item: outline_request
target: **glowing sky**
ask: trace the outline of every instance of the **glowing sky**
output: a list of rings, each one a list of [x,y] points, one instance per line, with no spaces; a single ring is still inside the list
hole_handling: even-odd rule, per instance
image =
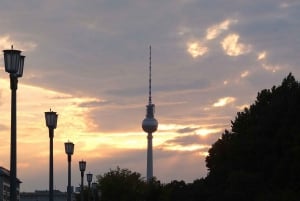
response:
[[[58,113],[59,117],[54,139],[54,187],[65,192],[67,183],[67,157],[64,151],[64,142],[69,140],[75,143],[75,151],[72,160],[72,184],[77,187],[80,182],[78,160],[87,160],[87,171],[95,175],[104,173],[118,166],[139,172],[145,177],[146,173],[146,134],[142,131],[141,123],[145,116],[148,90],[149,45],[152,46],[153,101],[156,106],[155,116],[159,123],[158,131],[154,135],[154,174],[161,182],[169,182],[176,179],[191,182],[206,175],[205,157],[209,148],[220,136],[224,129],[230,129],[230,121],[234,120],[235,114],[254,102],[258,91],[280,84],[283,78],[292,72],[296,79],[300,80],[300,41],[299,37],[300,31],[300,2],[296,0],[263,0],[243,1],[229,0],[225,1],[211,0],[167,0],[163,1],[129,0],[120,1],[112,0],[87,1],[71,0],[60,1],[30,0],[15,2],[6,0],[1,2],[0,15],[0,49],[9,49],[12,44],[26,55],[24,75],[19,81],[17,96],[18,100],[18,177],[22,180],[21,191],[48,190],[49,142],[48,132],[45,122],[44,113],[50,109]],[[9,77],[4,71],[2,55],[0,66],[2,70],[0,74],[0,165],[9,169],[10,152],[10,100]]]

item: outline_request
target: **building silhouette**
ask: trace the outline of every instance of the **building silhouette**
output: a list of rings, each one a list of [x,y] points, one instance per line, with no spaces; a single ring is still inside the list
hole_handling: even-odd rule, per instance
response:
[[[37,190],[34,192],[24,192],[20,193],[20,195],[21,201],[49,201],[49,191],[47,190]],[[66,192],[62,192],[58,190],[54,190],[53,193],[53,197],[55,201],[66,201],[67,199],[67,194]],[[71,199],[75,201],[75,197],[73,193]]]
[[[149,91],[148,104],[146,107],[146,116],[142,123],[142,127],[143,129],[147,134],[147,181],[150,181],[153,177],[153,155],[152,140],[153,136],[152,133],[154,133],[157,129],[158,125],[158,121],[154,118],[155,106],[152,102],[151,87],[152,76],[151,72],[152,68],[151,63],[151,46],[148,48],[150,49],[149,64]]]
[[[10,171],[3,167],[0,167],[0,200],[3,201],[9,201],[10,199]],[[17,179],[17,200],[20,200],[19,192],[21,180]]]

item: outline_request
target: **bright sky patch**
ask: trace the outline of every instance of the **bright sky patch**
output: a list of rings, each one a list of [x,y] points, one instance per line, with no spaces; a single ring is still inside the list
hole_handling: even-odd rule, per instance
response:
[[[11,47],[12,43],[12,41],[8,35],[2,35],[4,36],[0,36],[0,46],[1,50],[5,49],[9,49]]]
[[[200,150],[198,151],[205,149],[209,149],[210,147],[210,145],[200,145],[195,144],[186,146],[178,145],[174,145],[166,146],[163,148],[167,150],[182,151],[195,151]]]
[[[209,135],[210,134],[219,132],[222,130],[215,128],[211,128],[213,129],[207,128],[202,128],[197,130],[196,129],[196,134],[204,137],[205,136]]]
[[[218,101],[213,104],[213,107],[222,107],[227,105],[235,101],[235,98],[233,97],[223,97],[225,98],[220,98]]]
[[[187,49],[188,53],[190,53],[193,58],[198,58],[196,57],[202,56],[208,52],[208,48],[202,44],[198,41],[194,42],[192,42],[187,44]]]
[[[210,27],[206,30],[206,38],[207,40],[211,40],[216,38],[224,31],[228,30],[230,25],[235,22],[236,22],[236,20],[232,20],[228,19],[218,24],[214,25]]]
[[[249,71],[243,71],[245,72],[241,73],[241,77],[244,78],[248,76],[249,75]]]
[[[266,51],[262,51],[264,52],[260,52],[257,57],[257,60],[261,60],[265,59],[267,54]]]
[[[243,44],[239,42],[239,40],[240,36],[237,34],[231,34],[226,37],[225,37],[221,43],[223,49],[227,55],[232,56],[238,56],[246,53],[250,51],[250,46],[248,45]]]
[[[0,46],[1,50],[7,49],[11,49],[11,45],[13,45],[15,50],[16,49],[23,51],[30,51],[34,50],[37,46],[37,44],[33,42],[25,41],[27,42],[20,42],[12,39],[10,35],[0,35]]]
[[[280,66],[272,65],[263,64],[262,67],[266,70],[274,73],[281,69]]]

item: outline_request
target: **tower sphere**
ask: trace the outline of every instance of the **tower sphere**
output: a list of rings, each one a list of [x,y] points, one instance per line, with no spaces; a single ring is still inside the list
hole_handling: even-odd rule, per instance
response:
[[[147,117],[143,120],[142,125],[142,127],[144,131],[148,133],[152,133],[156,131],[158,126],[158,123],[156,119],[155,118],[151,118]]]

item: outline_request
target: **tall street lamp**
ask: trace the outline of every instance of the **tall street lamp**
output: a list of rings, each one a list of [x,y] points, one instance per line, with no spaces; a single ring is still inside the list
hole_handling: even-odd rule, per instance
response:
[[[65,148],[65,152],[68,156],[68,178],[67,195],[67,201],[71,201],[71,195],[72,191],[71,182],[71,155],[73,154],[74,150],[74,144],[71,142],[66,142],[65,144],[64,142]]]
[[[81,174],[81,182],[80,191],[81,201],[82,201],[84,200],[83,195],[83,187],[84,183],[83,185],[84,172],[86,168],[86,161],[82,161],[84,160],[80,161],[79,162],[79,167]]]
[[[97,183],[95,182],[93,182],[92,185],[93,197],[93,201],[96,201],[97,191]]]
[[[11,139],[10,172],[10,200],[12,201],[16,201],[17,199],[17,170],[16,166],[17,160],[17,144],[16,142],[17,134],[16,101],[16,95],[18,80],[19,77],[22,77],[23,73],[24,62],[25,56],[22,56],[20,50],[14,50],[12,45],[12,48],[9,50],[3,50],[4,54],[5,71],[9,73],[10,75],[11,100]]]
[[[49,201],[53,201],[53,146],[54,130],[57,126],[57,120],[58,116],[56,112],[52,111],[51,112],[51,108],[50,111],[45,113],[46,126],[49,128],[50,147],[49,162]]]
[[[88,185],[88,201],[90,201],[90,187],[92,180],[93,174],[89,173],[87,175],[86,173]]]

